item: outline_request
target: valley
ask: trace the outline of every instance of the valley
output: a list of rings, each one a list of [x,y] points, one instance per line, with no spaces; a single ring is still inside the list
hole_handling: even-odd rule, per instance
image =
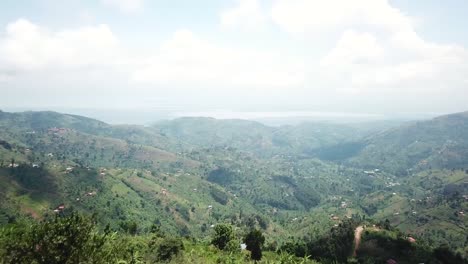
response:
[[[351,246],[357,225],[379,225],[386,232],[375,232],[368,228],[363,228],[363,240],[355,257],[361,261],[372,240],[384,235],[395,238],[410,237],[430,248],[447,247],[462,256],[468,257],[467,217],[468,205],[468,113],[460,113],[417,122],[378,124],[372,122],[359,124],[338,124],[322,122],[312,122],[291,126],[270,127],[257,122],[241,120],[219,120],[211,118],[183,118],[157,123],[151,126],[111,125],[85,117],[49,112],[28,112],[16,113],[0,112],[0,224],[6,226],[23,221],[39,221],[76,212],[94,216],[100,228],[144,236],[156,225],[169,236],[179,236],[201,241],[210,241],[215,225],[230,224],[243,234],[254,228],[262,231],[266,238],[265,247],[273,252],[282,248],[293,255],[305,257],[297,249],[297,241],[317,241],[349,225]],[[314,258],[314,248],[311,244],[306,251]]]

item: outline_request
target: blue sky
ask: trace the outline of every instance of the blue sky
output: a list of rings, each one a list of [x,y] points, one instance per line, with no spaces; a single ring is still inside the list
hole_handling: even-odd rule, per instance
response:
[[[72,108],[131,109],[167,109],[177,111],[306,111],[372,113],[445,113],[468,110],[468,44],[467,19],[468,2],[461,0],[331,0],[327,1],[307,0],[173,0],[169,1],[129,0],[18,0],[0,2],[0,93],[0,108],[59,109]]]

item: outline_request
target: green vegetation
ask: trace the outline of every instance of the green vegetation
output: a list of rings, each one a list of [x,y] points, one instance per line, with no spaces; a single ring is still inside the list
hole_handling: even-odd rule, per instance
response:
[[[46,263],[42,253],[50,257],[57,253],[58,241],[67,241],[65,236],[82,224],[83,236],[79,240],[67,242],[70,249],[65,258],[49,263],[76,263],[76,254],[85,254],[89,259],[78,259],[83,263],[109,262],[136,263],[170,262],[175,263],[242,263],[260,259],[261,263],[374,263],[394,259],[401,263],[458,263],[468,256],[468,240],[466,234],[468,202],[468,144],[468,118],[466,113],[447,116],[388,129],[388,125],[372,123],[347,125],[320,123],[307,123],[295,126],[270,127],[254,122],[238,120],[218,120],[206,118],[185,118],[164,122],[150,127],[128,126],[114,126],[83,117],[48,112],[0,113],[0,199],[1,253],[4,263]],[[354,235],[357,226],[365,226],[360,247],[355,252]],[[50,243],[46,251],[34,252],[35,243]],[[18,241],[9,248],[6,241],[14,239]],[[408,244],[407,237],[413,237],[417,242]],[[239,249],[244,242],[248,250]]]
[[[212,244],[218,248],[218,249],[223,250],[228,246],[229,242],[233,241],[234,239],[234,234],[232,228],[232,226],[225,224],[220,224],[216,226],[215,225],[214,231],[215,233],[211,242]]]
[[[156,225],[149,231],[132,237],[122,232],[113,231],[107,226],[103,230],[98,227],[94,218],[72,213],[68,215],[56,216],[37,222],[24,221],[0,229],[0,259],[5,263],[181,263],[250,263],[249,259],[257,263],[320,263],[356,263],[380,263],[389,259],[398,259],[398,263],[414,263],[422,261],[429,263],[467,263],[459,254],[454,254],[446,247],[432,248],[421,242],[412,242],[399,231],[387,226],[389,230],[380,225],[365,231],[358,249],[353,242],[355,226],[362,223],[354,219],[347,221],[320,237],[313,239],[310,233],[306,239],[288,241],[278,249],[264,247],[265,237],[260,230],[253,229],[243,236],[248,253],[242,251],[231,226],[226,224],[218,225],[212,235],[211,242],[215,247],[206,242],[193,239],[167,236]],[[355,256],[351,257],[354,248],[356,252]]]
[[[265,237],[263,235],[260,230],[253,229],[248,233],[247,233],[244,239],[246,245],[246,249],[250,251],[251,253],[251,259],[257,261],[262,259],[262,247],[265,241]]]
[[[39,223],[16,225],[1,231],[0,236],[1,253],[2,260],[6,263],[46,263],[50,264],[59,263],[107,263],[116,262],[122,252],[119,244],[115,236],[107,229],[103,232],[98,232],[93,220],[76,214],[73,214],[68,217],[63,218],[59,217]]]

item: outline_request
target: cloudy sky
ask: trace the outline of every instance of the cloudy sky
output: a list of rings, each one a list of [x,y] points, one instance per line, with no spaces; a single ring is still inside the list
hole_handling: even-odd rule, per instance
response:
[[[468,4],[465,0],[240,0],[17,0],[0,2],[0,108],[62,109],[67,108],[118,109],[175,109],[179,111],[310,111],[352,113],[444,113],[468,110],[468,18],[466,14]]]

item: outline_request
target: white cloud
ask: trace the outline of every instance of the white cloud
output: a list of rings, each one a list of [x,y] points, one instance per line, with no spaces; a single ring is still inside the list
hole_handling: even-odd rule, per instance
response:
[[[238,0],[238,6],[224,11],[220,13],[221,25],[222,27],[231,29],[236,28],[240,28],[248,30],[253,30],[257,29],[261,27],[265,24],[267,18],[263,12],[259,0]]]
[[[11,81],[14,75],[21,73],[32,73],[40,71],[44,73],[44,78],[55,76],[54,72],[60,70],[65,77],[73,79],[72,74],[81,75],[86,74],[87,78],[98,79],[104,79],[117,74],[137,84],[164,84],[168,86],[184,86],[191,87],[196,85],[214,87],[234,87],[245,90],[260,87],[289,87],[302,85],[304,80],[304,67],[301,59],[291,59],[286,56],[255,50],[245,50],[219,45],[203,39],[187,30],[181,30],[176,32],[158,47],[142,54],[134,50],[130,51],[120,46],[119,41],[107,25],[91,26],[59,31],[52,31],[34,24],[24,19],[20,19],[7,25],[4,37],[0,39],[0,70],[2,82]]]
[[[377,86],[383,88],[389,85],[397,85],[403,83],[401,82],[416,80],[422,85],[424,79],[428,79],[432,76],[437,73],[438,69],[432,63],[424,61],[409,61],[411,62],[406,62],[395,65],[385,65],[378,67],[367,67],[354,71],[352,75],[351,85],[356,88],[371,88]]]
[[[377,41],[376,37],[369,33],[361,33],[349,30],[344,32],[341,38],[336,45],[336,47],[327,55],[321,60],[321,65],[326,66],[341,66],[366,63],[382,58],[384,55],[384,49]]]
[[[463,80],[468,68],[468,53],[462,46],[441,44],[425,40],[416,32],[414,19],[391,5],[388,0],[330,0],[326,1],[314,0],[276,0],[273,4],[271,15],[273,22],[287,32],[296,35],[303,35],[307,41],[311,40],[315,41],[326,36],[326,33],[337,33],[341,32],[341,36],[327,54],[323,55],[320,61],[320,67],[318,71],[332,80],[338,80],[339,86],[334,89],[349,91],[355,93],[368,93],[376,91],[398,93],[406,89],[430,91],[439,89],[445,85],[448,90],[457,87],[464,87]],[[310,64],[306,67],[314,69],[315,65]]]
[[[279,33],[269,26],[257,34],[249,35],[249,39],[235,39],[242,45],[229,44],[215,31],[205,33],[209,37],[203,37],[188,30],[179,30],[160,43],[146,43],[146,47],[154,46],[149,50],[125,49],[107,25],[96,25],[63,30],[52,30],[23,19],[18,20],[8,25],[5,31],[0,32],[0,83],[14,84],[18,88],[19,78],[24,87],[37,87],[34,82],[42,82],[43,87],[54,87],[67,95],[84,87],[90,91],[94,89],[106,89],[102,94],[109,95],[109,89],[123,98],[167,95],[180,101],[181,93],[192,102],[192,95],[205,99],[217,92],[215,102],[222,96],[228,103],[233,96],[242,103],[249,99],[254,106],[259,102],[278,102],[294,106],[299,103],[308,106],[338,107],[365,108],[360,105],[376,98],[384,103],[389,98],[395,98],[398,102],[407,100],[406,109],[413,109],[413,99],[424,98],[440,99],[456,94],[458,106],[464,105],[463,98],[468,92],[466,77],[468,70],[468,51],[460,45],[435,43],[422,37],[418,32],[411,17],[390,5],[387,0],[329,0],[325,1],[307,0],[273,0],[271,8],[260,5],[260,0],[236,0],[236,7],[220,12],[220,24],[225,29],[255,30],[267,21],[272,22],[285,32]],[[128,11],[141,9],[141,0],[139,5],[124,8]],[[265,43],[266,49],[258,48],[258,43]],[[248,47],[251,39],[256,48]],[[27,76],[20,76],[22,72],[33,73]],[[443,107],[453,107],[451,101]],[[394,103],[389,103],[386,109],[391,109]],[[347,96],[351,92],[360,96]],[[305,38],[287,37],[292,36],[305,36]]]
[[[357,24],[362,23],[393,31],[398,31],[407,28],[411,23],[411,19],[398,10],[390,5],[387,0],[329,0],[325,1],[319,0],[276,0],[273,5],[271,13],[272,20],[278,25],[285,30],[292,33],[319,33],[333,29],[344,25]]]
[[[369,33],[357,33],[353,31],[346,31],[333,49],[322,59],[321,64],[328,71],[333,73],[336,79],[342,79],[347,88],[354,92],[364,92],[370,90],[384,90],[389,89],[397,92],[403,89],[423,90],[440,89],[440,84],[445,82],[446,89],[455,89],[449,86],[462,86],[463,77],[468,71],[468,52],[460,46],[433,43],[422,39],[413,31],[405,31],[390,33],[379,39]]]
[[[117,57],[119,46],[118,41],[107,25],[100,25],[92,27],[84,27],[72,30],[67,30],[52,32],[44,28],[42,28],[24,19],[20,19],[7,25],[4,37],[0,39],[0,55],[1,67],[17,70],[29,70],[40,69],[50,67],[83,67],[97,65],[107,65],[114,64]]]
[[[139,11],[143,9],[144,4],[144,0],[101,0],[103,4],[120,9],[123,12],[127,13],[131,13]]]
[[[188,30],[182,30],[177,32],[167,41],[162,45],[158,53],[146,61],[145,66],[138,69],[133,76],[135,81],[149,83],[189,85],[211,85],[236,86],[240,89],[247,87],[281,87],[302,85],[304,78],[303,66],[301,62],[293,61],[273,54],[257,51],[240,50],[213,44],[198,37]]]
[[[347,10],[350,10],[350,1],[345,1],[337,5],[336,1],[293,0],[278,0],[273,4],[271,15],[274,22],[288,32],[297,33],[303,33],[310,30],[324,30],[344,22],[347,16]]]

